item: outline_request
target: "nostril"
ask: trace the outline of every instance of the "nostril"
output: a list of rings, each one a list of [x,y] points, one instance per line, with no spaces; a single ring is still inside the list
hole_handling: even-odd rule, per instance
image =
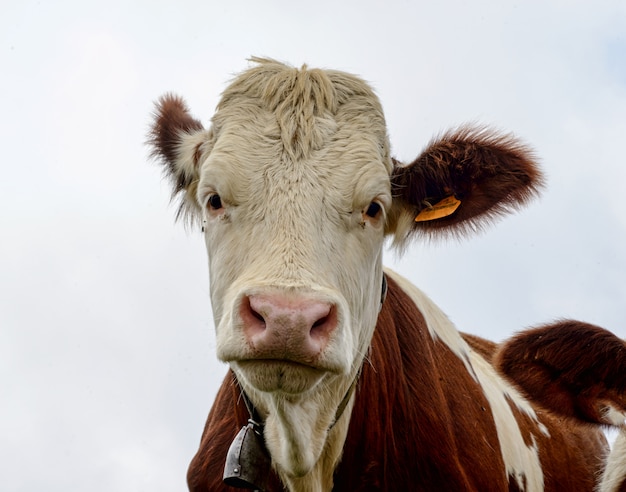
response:
[[[320,327],[324,324],[325,324],[329,317],[327,316],[318,320],[313,324],[312,328],[315,329],[315,328]]]
[[[264,331],[266,327],[266,320],[258,306],[255,308],[249,296],[242,299],[240,307],[240,315],[243,322],[245,331],[250,335]]]
[[[332,331],[334,330],[337,324],[337,319],[335,309],[334,307],[330,307],[327,315],[322,316],[313,323],[310,330],[310,335],[312,338],[323,339],[327,339]]]
[[[250,312],[254,318],[255,318],[260,321],[260,322],[265,323],[265,319],[262,314],[261,314],[250,307]]]

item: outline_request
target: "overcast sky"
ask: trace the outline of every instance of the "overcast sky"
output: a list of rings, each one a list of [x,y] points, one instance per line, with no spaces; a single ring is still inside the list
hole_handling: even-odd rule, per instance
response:
[[[154,100],[169,90],[184,95],[195,115],[207,124],[223,88],[251,55],[268,56],[294,64],[340,69],[361,75],[374,86],[385,108],[394,154],[405,162],[415,157],[435,133],[471,120],[514,132],[535,147],[549,180],[542,198],[471,239],[452,243],[416,244],[401,258],[386,252],[386,261],[426,291],[461,329],[500,341],[521,328],[563,317],[577,318],[607,327],[626,339],[626,204],[623,191],[626,180],[626,1],[611,1],[363,1],[102,1],[4,1],[0,17],[0,137],[3,149],[0,200],[0,486],[3,491],[184,491],[186,467],[196,450],[206,415],[226,368],[216,361],[205,252],[201,235],[175,223],[167,185],[144,144]]]

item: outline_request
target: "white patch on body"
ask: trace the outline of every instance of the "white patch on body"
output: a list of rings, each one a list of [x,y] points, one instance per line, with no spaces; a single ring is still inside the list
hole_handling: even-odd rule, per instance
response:
[[[617,436],[610,454],[607,460],[606,467],[602,475],[598,489],[598,492],[617,492],[621,490],[622,485],[626,483],[626,427],[622,427],[619,435]]]
[[[624,425],[626,418],[626,414],[622,411],[616,408],[607,402],[602,415],[602,420],[606,423],[610,425],[618,427]]]
[[[496,427],[502,457],[506,467],[506,473],[515,479],[520,490],[531,492],[540,492],[544,490],[543,474],[536,443],[531,446],[526,445],[517,422],[510,406],[510,402],[536,422],[539,431],[549,438],[547,428],[540,423],[533,409],[517,390],[512,387],[496,373],[492,366],[483,357],[471,350],[449,318],[421,291],[407,280],[392,271],[385,270],[414,301],[426,320],[429,332],[434,339],[443,342],[462,361],[469,373],[481,386],[490,405]]]

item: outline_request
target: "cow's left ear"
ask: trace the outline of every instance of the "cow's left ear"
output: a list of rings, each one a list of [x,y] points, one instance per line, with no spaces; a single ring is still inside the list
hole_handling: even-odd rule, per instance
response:
[[[462,127],[433,140],[415,161],[405,166],[395,160],[392,178],[393,205],[389,218],[387,232],[395,235],[397,244],[401,244],[413,233],[423,233],[433,236],[449,233],[457,235],[476,230],[491,219],[516,209],[527,202],[536,195],[543,184],[542,174],[537,165],[532,150],[512,136],[484,128]]]

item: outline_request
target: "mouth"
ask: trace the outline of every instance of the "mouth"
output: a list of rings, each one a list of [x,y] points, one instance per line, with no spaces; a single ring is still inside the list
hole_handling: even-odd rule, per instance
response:
[[[247,382],[259,391],[268,392],[280,392],[293,395],[300,394],[310,390],[318,384],[328,370],[299,362],[274,359],[249,359],[230,362],[236,373],[243,375]]]

